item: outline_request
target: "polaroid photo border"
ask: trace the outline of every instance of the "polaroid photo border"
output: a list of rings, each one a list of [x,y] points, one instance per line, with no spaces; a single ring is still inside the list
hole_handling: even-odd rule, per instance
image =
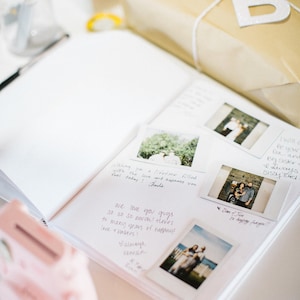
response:
[[[217,136],[230,143],[242,149],[252,155],[257,157],[261,157],[278,137],[282,133],[282,129],[274,125],[267,121],[263,121],[260,116],[256,116],[253,114],[251,108],[249,113],[244,112],[242,109],[227,102],[224,102],[216,108],[216,109],[208,118],[204,123],[204,127],[212,132]]]
[[[230,206],[248,213],[259,215],[268,219],[275,220],[279,218],[281,210],[287,198],[290,187],[290,183],[285,180],[280,180],[272,178],[259,174],[252,170],[246,169],[239,167],[218,162],[213,165],[210,171],[206,176],[203,183],[200,188],[200,197],[206,199],[211,200],[224,205]]]
[[[146,274],[146,277],[177,297],[188,300],[194,299],[197,295],[201,294],[221,293],[216,288],[209,285],[208,282],[214,282],[214,278],[218,277],[218,271],[221,267],[225,267],[226,263],[239,245],[227,237],[208,226],[203,224],[197,220],[193,220],[189,225],[168,250]],[[225,284],[226,280],[221,280]]]
[[[142,126],[140,129],[137,140],[133,159],[146,163],[156,164],[166,166],[180,168],[186,168],[192,171],[206,172],[207,163],[212,142],[211,141],[211,137],[204,131],[200,131],[196,133],[192,132],[187,132],[177,131],[173,129],[162,128],[158,128],[150,126]]]

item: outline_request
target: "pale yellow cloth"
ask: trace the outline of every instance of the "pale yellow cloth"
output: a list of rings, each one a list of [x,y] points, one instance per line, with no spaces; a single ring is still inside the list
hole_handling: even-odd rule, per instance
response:
[[[201,70],[205,73],[247,97],[272,113],[295,126],[300,127],[300,13],[291,8],[291,14],[287,20],[278,23],[257,25],[240,28],[238,24],[233,5],[231,0],[223,0],[206,15],[199,24],[196,31],[197,49]],[[146,38],[194,66],[192,47],[193,27],[197,18],[205,8],[211,4],[213,0],[123,0],[123,6],[128,26]],[[294,4],[300,7],[300,0],[293,0]]]

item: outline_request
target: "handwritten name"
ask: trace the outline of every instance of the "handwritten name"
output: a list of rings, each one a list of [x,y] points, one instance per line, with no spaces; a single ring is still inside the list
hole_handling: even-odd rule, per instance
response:
[[[230,209],[226,207],[222,207],[218,206],[217,208],[221,213],[226,214],[228,215],[229,221],[235,222],[239,224],[244,225],[259,227],[267,225],[270,222],[266,221],[262,221],[264,220],[259,221],[255,219],[251,219],[250,217],[245,216],[245,215],[242,211],[238,211],[233,209]]]

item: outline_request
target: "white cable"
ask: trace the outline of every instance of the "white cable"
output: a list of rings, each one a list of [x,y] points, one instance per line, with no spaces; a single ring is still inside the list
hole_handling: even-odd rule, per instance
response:
[[[290,6],[294,9],[299,13],[300,13],[300,8],[298,7],[294,4],[290,2],[288,2]]]
[[[208,6],[201,14],[197,17],[193,27],[192,40],[192,50],[194,63],[196,68],[199,70],[201,69],[199,65],[198,64],[199,56],[198,58],[197,43],[197,32],[198,26],[199,24],[202,20],[213,8],[219,4],[222,0],[216,0]]]

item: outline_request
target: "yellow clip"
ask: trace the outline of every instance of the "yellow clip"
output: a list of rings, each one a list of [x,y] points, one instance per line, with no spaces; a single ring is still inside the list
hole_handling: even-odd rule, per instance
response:
[[[95,31],[101,31],[111,29],[115,29],[120,27],[122,23],[122,19],[119,17],[115,15],[107,13],[97,13],[90,19],[88,21],[86,25],[88,31],[94,32]]]

